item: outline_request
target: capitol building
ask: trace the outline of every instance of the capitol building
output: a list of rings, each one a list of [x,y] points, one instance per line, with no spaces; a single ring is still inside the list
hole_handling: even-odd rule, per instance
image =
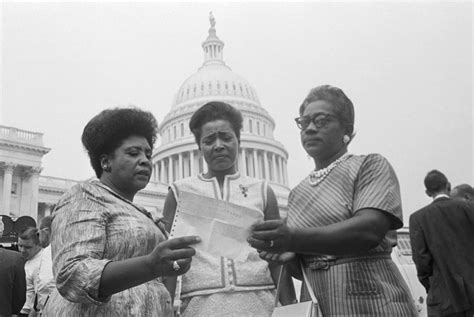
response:
[[[188,126],[192,114],[202,105],[213,100],[225,101],[241,111],[244,119],[239,153],[236,164],[240,173],[253,177],[267,180],[276,194],[282,216],[286,215],[289,190],[287,166],[288,153],[282,144],[274,138],[275,122],[269,113],[260,103],[256,90],[242,77],[233,71],[224,61],[224,42],[217,36],[214,19],[211,14],[208,35],[202,45],[204,59],[202,64],[195,73],[188,77],[178,89],[168,113],[161,121],[159,127],[160,143],[154,150],[153,161],[153,172],[149,185],[135,196],[135,202],[145,207],[156,217],[160,217],[169,184],[180,179],[206,172],[206,164],[198,149],[193,136]],[[0,214],[8,215],[14,219],[23,216],[29,216],[37,220],[51,213],[60,196],[79,181],[41,175],[41,158],[51,150],[44,145],[42,133],[22,130],[14,127],[0,126]]]

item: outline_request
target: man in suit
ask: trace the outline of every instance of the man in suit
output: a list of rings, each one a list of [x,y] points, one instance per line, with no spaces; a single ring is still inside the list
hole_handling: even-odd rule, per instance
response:
[[[457,199],[461,199],[474,202],[474,188],[472,187],[468,184],[462,184],[455,187],[451,190],[451,198]]]
[[[26,299],[26,283],[24,267],[24,261],[20,253],[2,248],[0,248],[0,316],[9,316],[19,313]],[[3,235],[4,227],[2,216],[0,216],[0,237]]]
[[[474,315],[474,203],[449,198],[450,185],[445,175],[434,169],[428,173],[424,180],[427,195],[433,198],[432,203],[417,211],[410,216],[410,237],[413,257],[417,270],[418,277],[428,294],[427,298],[428,316],[470,317]]]

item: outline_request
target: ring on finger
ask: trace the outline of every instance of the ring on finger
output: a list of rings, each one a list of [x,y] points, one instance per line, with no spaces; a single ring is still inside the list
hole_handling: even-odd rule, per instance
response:
[[[179,271],[181,268],[179,264],[178,265],[177,261],[173,261],[172,266],[172,267],[175,271]]]

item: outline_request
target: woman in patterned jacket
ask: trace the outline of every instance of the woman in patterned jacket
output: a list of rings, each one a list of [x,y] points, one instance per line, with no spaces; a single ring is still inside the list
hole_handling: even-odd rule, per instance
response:
[[[354,134],[354,105],[341,89],[326,85],[313,88],[300,107],[300,117],[294,119],[301,130],[301,141],[305,150],[314,159],[315,169],[292,190],[289,197],[288,223],[279,220],[269,221],[255,225],[249,243],[261,251],[262,258],[278,261],[288,261],[296,252],[298,261],[293,261],[293,274],[301,278],[300,262],[308,278],[324,316],[416,316],[413,300],[408,288],[390,255],[392,248],[396,243],[396,229],[402,227],[402,213],[399,184],[393,169],[387,160],[379,154],[357,155],[347,154],[347,147]],[[308,292],[303,284],[301,300],[309,300]]]
[[[194,236],[168,240],[164,229],[157,226],[148,211],[132,202],[135,194],[148,184],[152,169],[151,158],[153,145],[156,139],[157,122],[151,113],[135,108],[117,108],[103,111],[89,121],[83,132],[82,141],[98,179],[78,184],[70,189],[59,201],[53,213],[51,246],[53,261],[53,268],[57,289],[52,292],[42,316],[173,316],[171,298],[161,279],[162,276],[174,276],[185,273],[189,268],[195,250],[188,246],[200,240]]]

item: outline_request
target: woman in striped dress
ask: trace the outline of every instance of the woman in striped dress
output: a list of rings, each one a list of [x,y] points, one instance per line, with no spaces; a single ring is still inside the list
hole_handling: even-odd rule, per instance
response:
[[[287,223],[279,220],[267,221],[254,226],[249,243],[261,252],[260,256],[268,260],[289,261],[296,252],[298,261],[293,260],[289,266],[295,276],[301,275],[299,263],[304,270],[315,293],[323,316],[416,316],[416,310],[408,287],[390,256],[392,248],[396,243],[396,230],[403,225],[399,184],[395,172],[387,160],[379,154],[353,155],[347,153],[347,148],[354,134],[354,111],[353,104],[341,89],[327,85],[313,88],[300,107],[300,116],[295,120],[301,131],[301,141],[304,148],[315,162],[315,170],[291,191],[289,198],[289,211]],[[303,284],[301,298],[302,302],[311,299]]]

